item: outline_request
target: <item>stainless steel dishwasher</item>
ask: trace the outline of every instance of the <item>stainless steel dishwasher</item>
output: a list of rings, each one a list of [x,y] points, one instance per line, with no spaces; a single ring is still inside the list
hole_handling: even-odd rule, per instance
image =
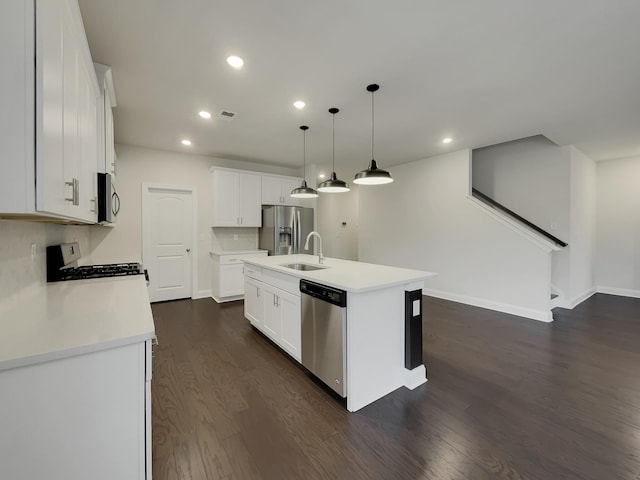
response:
[[[306,368],[341,396],[346,398],[346,316],[347,292],[342,290],[301,279],[300,283],[302,323],[301,327],[302,343],[302,364]]]

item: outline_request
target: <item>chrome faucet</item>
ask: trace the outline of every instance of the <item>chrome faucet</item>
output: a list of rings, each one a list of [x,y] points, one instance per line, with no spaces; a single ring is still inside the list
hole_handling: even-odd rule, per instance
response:
[[[306,238],[306,241],[304,247],[305,250],[309,250],[309,241],[312,236],[317,236],[317,237],[319,241],[319,249],[318,253],[319,260],[319,264],[323,264],[324,260],[323,254],[322,251],[322,241],[321,237],[319,233],[315,231],[311,231]]]

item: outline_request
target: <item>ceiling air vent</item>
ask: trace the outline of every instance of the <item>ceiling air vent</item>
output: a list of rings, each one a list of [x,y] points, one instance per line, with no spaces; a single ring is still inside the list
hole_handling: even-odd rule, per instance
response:
[[[219,114],[219,118],[226,121],[230,121],[234,119],[236,117],[237,113],[226,110],[222,110]]]

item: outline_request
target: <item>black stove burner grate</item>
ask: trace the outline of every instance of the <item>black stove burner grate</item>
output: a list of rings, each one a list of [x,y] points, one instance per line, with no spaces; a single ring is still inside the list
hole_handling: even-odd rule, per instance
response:
[[[59,280],[74,280],[121,276],[146,274],[146,272],[139,263],[123,263],[121,264],[93,265],[83,266],[60,270],[59,275]]]

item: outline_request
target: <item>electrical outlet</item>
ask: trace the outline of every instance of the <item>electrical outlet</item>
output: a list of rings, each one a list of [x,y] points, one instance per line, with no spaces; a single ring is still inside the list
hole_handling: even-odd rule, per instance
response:
[[[31,262],[33,263],[35,260],[36,255],[37,251],[37,248],[35,243],[31,244],[31,251],[30,249],[31,255]]]

